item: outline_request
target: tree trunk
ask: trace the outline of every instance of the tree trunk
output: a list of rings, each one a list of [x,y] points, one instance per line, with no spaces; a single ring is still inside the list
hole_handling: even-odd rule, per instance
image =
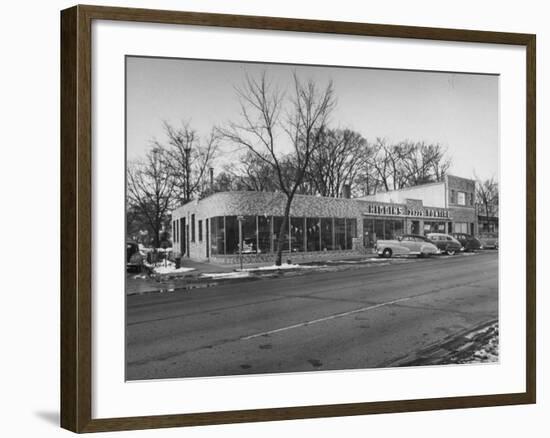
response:
[[[285,207],[284,216],[283,221],[279,230],[277,242],[277,247],[275,263],[276,266],[281,266],[282,262],[282,258],[283,246],[285,238],[285,233],[289,220],[289,216],[291,204],[293,196],[287,196],[287,201]],[[286,240],[288,241],[288,237]]]
[[[156,220],[154,224],[154,231],[153,229],[154,234],[154,238],[155,252],[160,246],[160,236],[161,226],[160,221]]]

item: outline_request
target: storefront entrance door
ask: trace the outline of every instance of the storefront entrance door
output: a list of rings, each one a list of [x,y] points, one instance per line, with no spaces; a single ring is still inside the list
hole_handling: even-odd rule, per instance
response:
[[[415,220],[411,221],[411,234],[420,234],[420,222],[418,221],[413,221]]]

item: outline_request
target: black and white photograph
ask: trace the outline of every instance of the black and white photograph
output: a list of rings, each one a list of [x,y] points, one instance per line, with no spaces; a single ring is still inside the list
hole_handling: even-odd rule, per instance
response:
[[[422,71],[323,65],[281,64],[136,56],[126,56],[126,255],[125,276],[126,380],[139,380],[314,372],[421,366],[464,366],[499,363],[499,75],[464,72]]]

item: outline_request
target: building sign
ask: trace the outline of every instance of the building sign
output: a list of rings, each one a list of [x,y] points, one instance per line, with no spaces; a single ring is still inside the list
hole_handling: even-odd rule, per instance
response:
[[[444,209],[440,209],[425,207],[416,208],[399,205],[368,204],[364,214],[371,215],[400,216],[407,216],[427,218],[449,218],[449,212]]]

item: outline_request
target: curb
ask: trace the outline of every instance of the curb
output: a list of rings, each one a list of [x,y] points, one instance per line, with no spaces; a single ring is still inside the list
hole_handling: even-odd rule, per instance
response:
[[[128,296],[133,296],[157,294],[170,293],[182,292],[191,290],[195,289],[199,289],[208,288],[225,284],[236,283],[240,283],[250,281],[254,281],[258,279],[257,277],[248,277],[246,278],[224,279],[215,280],[209,279],[203,279],[206,281],[200,281],[179,285],[176,287],[166,287],[155,289],[143,291],[136,292],[132,292],[125,294]]]
[[[425,347],[419,351],[412,352],[398,358],[383,363],[380,367],[399,367],[429,365],[440,365],[447,362],[450,357],[466,351],[477,343],[476,334],[481,331],[498,322],[498,318],[482,323],[472,328],[466,329],[447,337],[440,341],[435,342]]]

